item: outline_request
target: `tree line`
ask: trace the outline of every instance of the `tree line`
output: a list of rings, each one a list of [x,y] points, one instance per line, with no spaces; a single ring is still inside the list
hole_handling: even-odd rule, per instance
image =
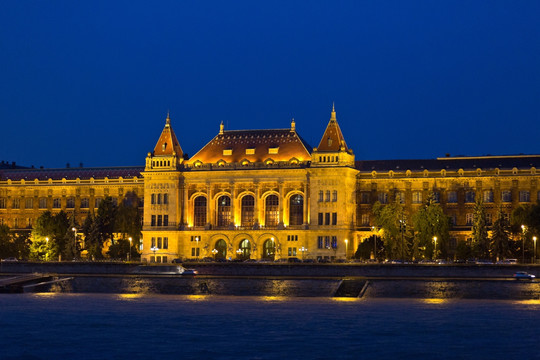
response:
[[[503,207],[498,208],[492,225],[488,225],[488,219],[482,197],[477,197],[473,210],[472,227],[472,235],[468,241],[460,241],[455,244],[451,244],[450,232],[453,228],[451,218],[444,213],[442,208],[432,194],[417,212],[411,214],[407,212],[404,205],[397,201],[389,204],[383,204],[376,202],[373,207],[374,220],[373,235],[359,244],[355,257],[361,259],[375,258],[379,260],[390,259],[414,260],[431,259],[441,259],[464,260],[473,258],[495,261],[510,258],[522,259],[528,262],[534,258],[534,245],[533,238],[540,234],[540,204],[525,204],[515,208],[509,216],[504,211]]]
[[[132,192],[126,194],[122,202],[118,205],[109,197],[103,198],[96,212],[88,215],[82,224],[78,223],[74,215],[69,216],[66,212],[62,211],[54,214],[47,210],[39,216],[31,232],[12,232],[7,225],[0,225],[0,257],[15,257],[19,259],[25,259],[46,261],[67,260],[79,260],[83,252],[88,259],[95,260],[108,259],[126,259],[129,253],[129,259],[139,259],[140,255],[137,250],[141,240],[141,218],[138,207],[139,198]],[[109,245],[106,252],[104,252],[105,245]]]

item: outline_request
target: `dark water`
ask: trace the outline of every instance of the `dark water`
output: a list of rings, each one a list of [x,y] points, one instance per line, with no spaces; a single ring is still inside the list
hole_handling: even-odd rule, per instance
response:
[[[540,359],[540,300],[510,301],[411,299],[356,299],[207,296],[79,294],[42,293],[38,294],[0,295],[0,359],[285,359],[470,359]]]

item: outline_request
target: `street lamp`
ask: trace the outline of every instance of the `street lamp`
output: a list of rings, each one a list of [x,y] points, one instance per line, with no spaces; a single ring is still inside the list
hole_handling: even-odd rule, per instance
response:
[[[132,241],[132,237],[129,237],[129,242],[130,244],[127,257],[128,263],[131,259],[130,254],[131,253]]]
[[[302,247],[298,250],[301,252],[302,256],[302,260],[304,260],[304,256],[305,252],[309,251],[308,250],[307,248],[303,247]]]
[[[199,240],[200,240],[198,236],[195,237],[196,243],[196,251],[195,253],[197,261],[198,261],[199,253]]]
[[[49,244],[49,237],[44,238],[46,239],[46,245],[47,243],[46,247],[47,251],[46,249],[46,261],[48,261],[48,257],[49,247],[48,242]]]
[[[239,249],[236,251],[238,258],[241,258],[242,251],[243,250]]]
[[[404,230],[406,226],[405,220],[403,218],[403,212],[402,215],[402,219],[399,220],[400,224],[401,242],[401,256],[402,264],[404,261]]]
[[[214,256],[214,262],[216,259],[216,255],[217,257],[218,250],[214,248],[212,251],[211,251]]]
[[[533,256],[534,260],[534,265],[536,262],[536,243],[537,237],[535,236],[533,236],[534,248],[534,252]]]
[[[160,249],[156,246],[152,246],[150,250],[154,252],[154,262],[157,262],[156,259],[157,261],[156,256],[156,251]]]
[[[435,236],[434,235],[433,239],[435,246],[434,251],[434,255],[433,255],[436,259],[437,253],[437,237]]]
[[[343,240],[345,241],[345,259],[347,259],[348,247],[348,239]]]
[[[524,247],[525,237],[526,227],[525,225],[521,225],[522,233],[522,261],[523,265],[525,263],[524,258]]]
[[[374,234],[372,236],[374,240],[373,256],[373,260],[375,260],[377,259],[376,254],[376,233],[375,235],[376,230],[375,226],[371,226],[373,227],[371,229]]]
[[[75,260],[76,256],[76,254],[75,256],[77,249],[77,229],[74,227],[72,227],[72,231],[74,232],[74,245],[75,245],[74,249],[74,253],[73,254]]]

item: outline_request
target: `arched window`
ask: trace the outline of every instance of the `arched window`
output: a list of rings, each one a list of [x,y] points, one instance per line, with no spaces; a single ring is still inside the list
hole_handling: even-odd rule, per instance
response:
[[[227,245],[225,241],[226,240],[221,239],[217,241],[215,245],[215,250],[217,250],[217,252],[215,252],[215,259],[224,259],[226,258],[227,250]]]
[[[277,226],[279,221],[279,199],[277,195],[270,195],[266,197],[265,204],[265,225],[270,227]]]
[[[299,194],[295,195],[291,196],[289,205],[289,225],[303,225],[303,196]]]
[[[247,196],[242,197],[241,204],[241,226],[250,227],[254,226],[254,197],[250,195],[245,195]]]
[[[217,211],[217,226],[220,227],[225,227],[229,226],[231,218],[231,200],[229,196],[222,196],[218,198]]]
[[[275,256],[275,242],[273,238],[266,240],[263,244],[263,249],[262,258],[265,259],[274,260]]]
[[[250,258],[251,250],[251,245],[248,239],[245,239],[240,242],[238,256],[241,259],[248,259]]]
[[[194,201],[194,226],[205,226],[207,222],[207,201],[206,197],[202,196],[198,196]]]

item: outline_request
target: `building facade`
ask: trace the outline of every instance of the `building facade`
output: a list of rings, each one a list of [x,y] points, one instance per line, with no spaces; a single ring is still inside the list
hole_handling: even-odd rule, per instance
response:
[[[336,113],[333,108],[330,119],[317,148],[310,147],[297,132],[294,119],[288,129],[242,130],[225,130],[222,123],[216,136],[189,159],[185,156],[168,117],[154,150],[147,155],[144,167],[117,168],[15,169],[8,166],[0,169],[0,222],[16,229],[29,228],[44,210],[73,212],[80,224],[105,195],[121,201],[130,191],[142,199],[143,226],[142,259],[153,262],[169,262],[174,258],[257,259],[273,260],[290,257],[320,259],[351,258],[360,242],[373,235],[373,204],[377,201],[383,204],[396,201],[403,203],[407,212],[412,214],[432,195],[452,220],[451,247],[471,236],[472,216],[475,199],[482,196],[487,213],[488,224],[493,221],[500,205],[507,214],[520,205],[540,200],[537,169],[540,155],[465,157],[447,157],[423,160],[356,161],[353,151],[347,145],[336,118]]]

